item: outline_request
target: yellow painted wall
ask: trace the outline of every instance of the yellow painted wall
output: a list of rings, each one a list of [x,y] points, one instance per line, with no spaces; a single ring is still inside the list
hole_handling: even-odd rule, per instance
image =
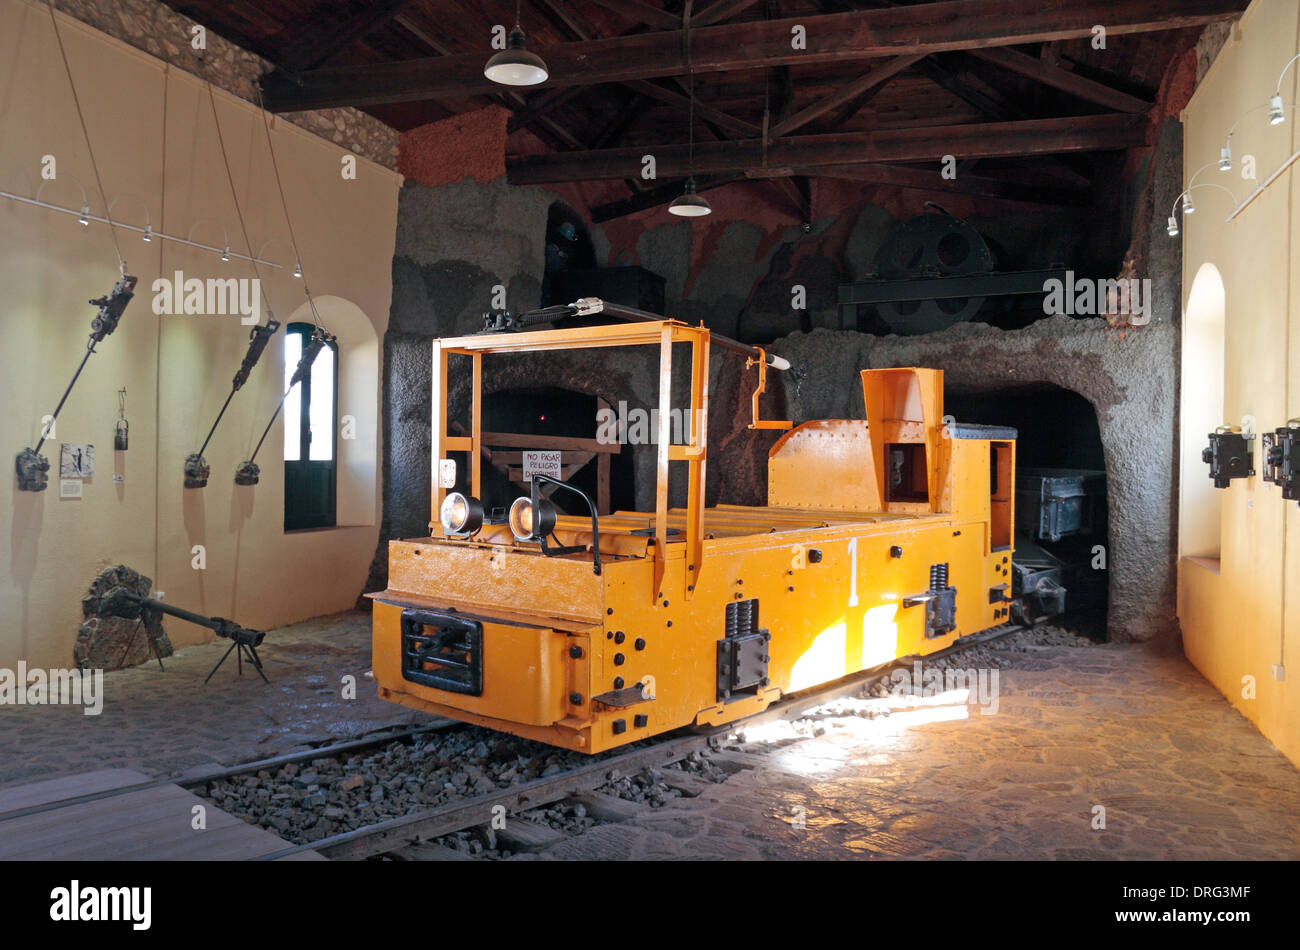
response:
[[[1292,0],[1255,0],[1185,109],[1184,184],[1206,163],[1216,162],[1228,131],[1239,120],[1231,142],[1236,167],[1227,173],[1210,166],[1194,182],[1226,186],[1233,196],[1214,188],[1193,189],[1197,212],[1183,220],[1184,315],[1200,303],[1191,299],[1197,279],[1211,264],[1222,280],[1225,304],[1222,363],[1208,369],[1205,348],[1184,319],[1184,393],[1210,379],[1221,365],[1223,384],[1223,420],[1189,419],[1185,410],[1180,526],[1193,543],[1183,543],[1179,569],[1179,613],[1187,656],[1210,681],[1296,764],[1300,760],[1300,505],[1282,500],[1279,489],[1258,477],[1237,481],[1219,494],[1218,560],[1187,556],[1214,552],[1213,538],[1206,537],[1200,480],[1208,483],[1207,468],[1190,450],[1204,445],[1214,423],[1236,423],[1251,415],[1262,432],[1300,414],[1300,318],[1296,313],[1300,287],[1300,213],[1295,166],[1281,175],[1230,222],[1224,219],[1300,147],[1300,114],[1288,107],[1286,123],[1270,127],[1266,108],[1284,64],[1300,49],[1300,6]],[[1282,84],[1282,100],[1293,105],[1300,89],[1294,64]],[[1242,179],[1247,156],[1254,156],[1257,180]],[[1255,696],[1242,695],[1245,677],[1254,678]],[[1284,664],[1286,680],[1274,680],[1273,664]]]
[[[155,316],[151,286],[156,277],[252,277],[249,264],[178,244],[119,232],[125,259],[140,283],[118,330],[94,354],[58,420],[57,437],[42,450],[52,462],[51,488],[40,495],[16,491],[11,458],[35,441],[43,414],[50,413],[82,354],[94,311],[85,301],[108,292],[118,274],[107,226],[0,198],[0,454],[9,473],[0,510],[0,664],[70,665],[83,593],[99,569],[121,561],[150,575],[169,602],[267,628],[351,607],[361,589],[377,542],[380,344],[388,319],[399,175],[358,158],[356,181],[341,176],[342,150],[284,122],[274,122],[272,134],[305,272],[343,355],[339,414],[357,417],[357,439],[340,443],[339,528],[287,534],[283,530],[282,425],[278,420],[258,458],[263,476],[259,487],[235,487],[233,469],[250,452],[281,396],[284,331],[278,333],[249,382],[236,396],[206,454],[213,474],[206,490],[183,488],[182,461],[198,448],[226,396],[247,346],[248,328],[235,316]],[[143,226],[146,204],[154,229],[215,244],[246,252],[218,143],[206,85],[190,76],[60,14],[60,26],[113,216]],[[46,6],[26,0],[0,0],[0,189],[32,197],[40,186],[41,156],[54,154],[60,178],[44,185],[42,200],[65,206],[82,203],[74,176],[85,185],[92,214],[104,214]],[[282,323],[302,318],[303,284],[292,277],[294,259],[258,110],[218,90],[215,101],[253,250],[284,267],[263,270],[263,299]],[[96,445],[96,473],[79,501],[59,500],[57,486],[58,447],[63,441]],[[111,449],[119,389],[127,387],[128,452]],[[176,621],[166,625],[178,646],[208,638],[207,631]],[[206,570],[191,568],[195,544],[206,547]]]

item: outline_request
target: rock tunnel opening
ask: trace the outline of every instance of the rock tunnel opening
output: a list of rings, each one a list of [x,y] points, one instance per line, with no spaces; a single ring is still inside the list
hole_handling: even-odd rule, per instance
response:
[[[1105,470],[1105,452],[1099,421],[1093,405],[1079,393],[1047,382],[985,389],[950,388],[945,399],[945,413],[960,422],[1014,426],[1018,431],[1016,450],[1015,543],[1016,559],[1046,564],[1060,563],[1061,584],[1066,588],[1065,612],[1057,621],[1077,626],[1095,638],[1105,639],[1108,603],[1109,512]]]
[[[633,458],[626,445],[596,445],[598,411],[607,404],[594,395],[556,387],[534,387],[500,391],[485,395],[482,421],[485,432],[517,435],[524,438],[500,440],[489,446],[494,460],[483,467],[483,501],[489,508],[509,505],[513,499],[528,491],[522,480],[522,450],[558,451],[562,478],[598,501],[601,514],[635,508]],[[564,491],[551,497],[561,511],[579,515],[586,514],[580,499]]]

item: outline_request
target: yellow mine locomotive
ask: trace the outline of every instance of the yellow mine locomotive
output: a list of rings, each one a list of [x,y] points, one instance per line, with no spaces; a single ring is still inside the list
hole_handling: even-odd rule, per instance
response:
[[[934,653],[961,637],[1008,621],[1011,602],[1015,430],[943,422],[941,370],[911,368],[861,371],[866,420],[817,420],[795,425],[758,418],[766,371],[785,361],[697,327],[588,299],[566,308],[569,313],[603,312],[632,318],[633,323],[481,334],[433,342],[433,476],[431,537],[389,542],[389,587],[373,596],[373,663],[381,698],[581,752],[596,753],[680,727],[725,724],[755,714],[783,696],[901,657]],[[534,475],[529,495],[515,500],[506,519],[486,517],[482,501],[482,358],[486,355],[629,345],[658,347],[660,384],[655,511],[601,514],[586,493],[551,476]],[[767,506],[704,505],[710,348],[739,352],[758,373],[752,427],[789,429],[769,451]],[[690,345],[690,419],[699,420],[682,444],[672,444],[669,429],[674,344]],[[465,362],[473,375],[469,425],[448,427],[448,369]],[[669,508],[669,470],[686,466],[687,507]],[[547,492],[561,492],[587,509],[589,513],[558,514]]]

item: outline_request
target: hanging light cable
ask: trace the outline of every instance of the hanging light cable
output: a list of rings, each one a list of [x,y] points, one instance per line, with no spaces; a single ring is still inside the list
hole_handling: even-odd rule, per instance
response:
[[[257,94],[257,105],[262,115],[264,131],[280,200],[295,258],[294,277],[304,281],[304,295],[309,305],[314,325],[321,334],[327,334],[326,328],[319,314],[308,284],[304,276],[301,253],[293,226],[270,132],[269,119],[262,98],[260,86],[255,86]]]
[[[126,276],[126,263],[122,255],[115,228],[109,208],[109,204],[94,154],[84,116],[53,6],[52,0],[46,0],[54,33],[68,80],[83,136],[101,200],[105,208],[105,218],[119,264],[119,270],[122,275]],[[88,226],[88,208],[84,203],[79,219],[84,226]]]
[[[694,166],[693,161],[694,117],[695,102],[693,76],[690,52],[690,26],[688,21],[684,26],[684,33],[688,88],[688,177],[685,183],[683,194],[674,199],[668,207],[670,213],[685,217],[695,217],[709,215],[712,210],[707,200],[703,197],[697,194],[695,180],[693,174]]]
[[[536,54],[526,50],[526,36],[520,24],[520,2],[517,0],[515,23],[507,38],[507,48],[498,52],[489,58],[484,68],[484,76],[491,81],[508,86],[531,86],[544,82],[549,76],[545,62]]]

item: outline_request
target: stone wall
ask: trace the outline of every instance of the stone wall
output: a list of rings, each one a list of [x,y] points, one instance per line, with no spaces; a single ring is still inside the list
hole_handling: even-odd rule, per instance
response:
[[[258,103],[258,78],[273,67],[269,62],[221,37],[210,29],[206,29],[206,49],[196,50],[191,47],[193,20],[154,0],[53,0],[56,8],[104,33],[201,78],[249,102]],[[284,119],[348,150],[388,168],[395,169],[398,133],[382,122],[352,107],[285,113]]]

